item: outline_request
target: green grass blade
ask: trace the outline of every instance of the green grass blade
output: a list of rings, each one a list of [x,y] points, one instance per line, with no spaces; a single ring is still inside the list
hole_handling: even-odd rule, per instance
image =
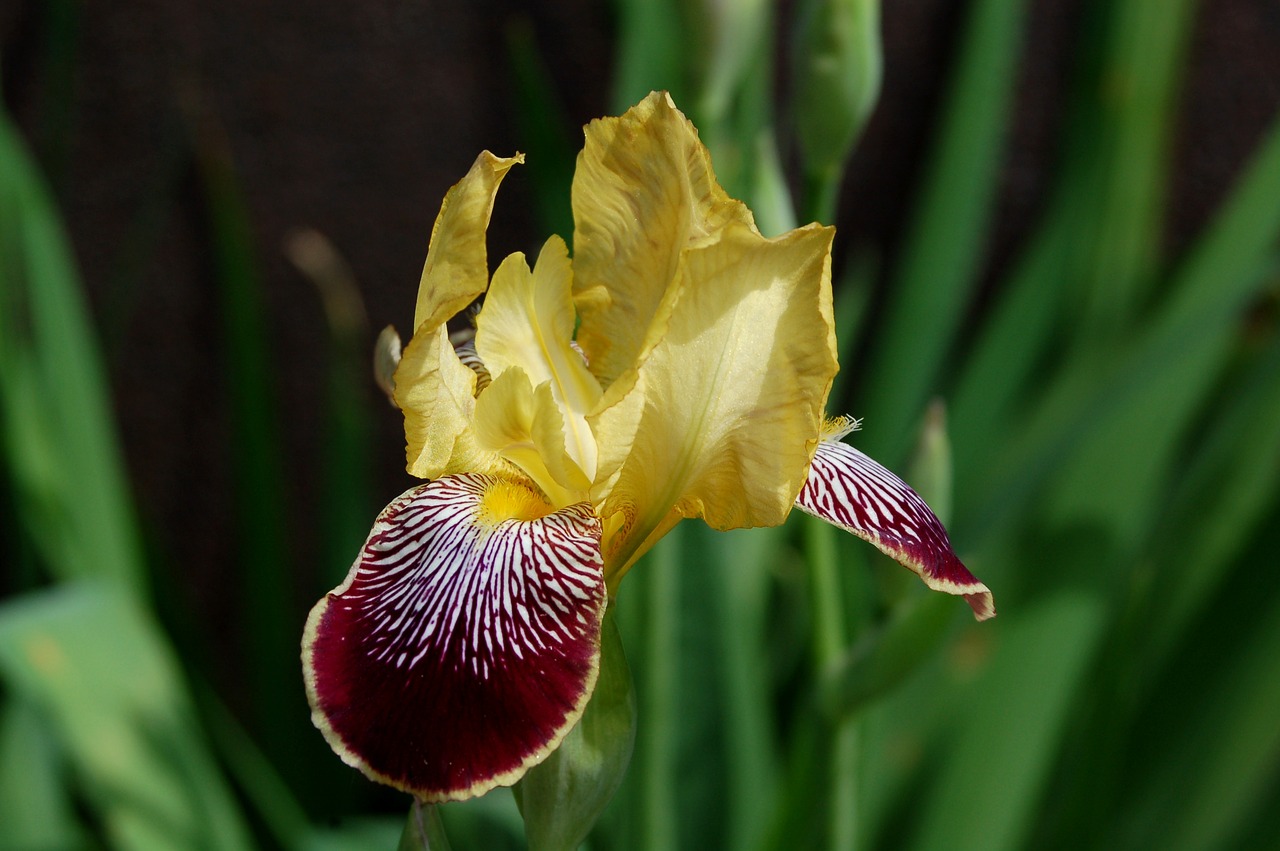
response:
[[[65,579],[95,577],[110,578],[140,596],[147,593],[129,491],[113,423],[106,376],[67,242],[47,191],[7,117],[0,114],[0,285],[0,425],[11,461],[18,503],[26,505],[28,528],[54,576]]]
[[[84,847],[87,841],[80,829],[57,741],[49,727],[48,721],[36,707],[25,701],[9,699],[0,709],[0,848],[23,849],[50,849]]]
[[[302,230],[291,234],[284,247],[291,261],[316,287],[327,322],[327,392],[323,452],[320,465],[323,472],[322,545],[320,552],[327,588],[339,584],[349,571],[353,557],[368,534],[371,520],[380,509],[372,495],[371,474],[371,404],[374,384],[367,315],[353,271],[329,240],[315,230]]]
[[[239,547],[238,582],[245,605],[248,676],[256,716],[252,729],[267,743],[272,757],[287,767],[301,735],[307,733],[294,720],[306,710],[298,689],[297,621],[283,614],[293,612],[285,506],[286,496],[276,396],[262,304],[262,290],[247,207],[234,168],[228,144],[212,114],[202,114],[191,118],[191,130],[204,196],[220,304],[225,377],[232,428],[231,458],[235,475],[235,516]]]
[[[1103,625],[1101,604],[1088,596],[1065,594],[1011,616],[1003,615],[995,639],[997,646],[983,674],[973,683],[963,722],[956,727],[954,749],[934,776],[933,791],[915,814],[920,826],[909,848],[996,851],[1022,847],[1056,757],[1075,693],[1083,686],[1089,660],[1097,648]]]
[[[196,681],[196,696],[212,742],[234,781],[239,787],[278,846],[282,848],[297,848],[311,831],[307,815],[281,777],[220,698],[209,686]]]
[[[727,817],[725,825],[726,847],[748,849],[754,847],[768,824],[778,789],[779,753],[775,739],[768,667],[761,661],[767,659],[768,609],[771,562],[777,558],[783,543],[782,527],[724,533],[693,527],[690,544],[694,560],[714,574],[715,596],[708,602],[716,628],[716,670],[723,699],[723,735],[725,740]]]
[[[987,531],[992,523],[1012,520],[1035,486],[1057,470],[1070,471],[1057,495],[1056,512],[1124,520],[1123,534],[1134,535],[1151,517],[1152,495],[1169,463],[1174,445],[1226,363],[1240,312],[1268,282],[1265,274],[1280,227],[1280,123],[1276,124],[1224,207],[1173,276],[1166,302],[1136,338],[1070,362],[1013,438],[999,445],[998,461],[988,469],[961,517]]]
[[[508,57],[513,79],[512,111],[516,120],[522,149],[528,156],[527,169],[543,233],[560,235],[567,240],[571,238],[574,227],[569,188],[572,182],[580,136],[572,133],[549,71],[539,49],[532,25],[527,18],[517,17],[508,22],[505,33]]]
[[[233,798],[203,744],[177,662],[151,618],[121,591],[105,583],[69,585],[5,603],[0,609],[0,672],[12,694],[37,706],[51,719],[64,752],[84,784],[89,801],[99,815],[110,845],[138,849],[204,848],[233,849],[250,848],[249,836]]]
[[[1012,100],[1024,7],[1022,0],[978,0],[971,7],[937,140],[924,171],[921,194],[903,244],[903,250],[867,374],[867,388],[862,407],[869,418],[865,441],[868,453],[891,466],[906,456],[913,428],[955,338],[982,261],[984,242],[995,194],[1002,143]]]
[[[688,92],[688,71],[685,61],[688,45],[683,6],[674,0],[615,0],[618,28],[613,91],[613,111],[618,114],[643,99],[652,90],[668,90],[680,104]]]
[[[689,779],[678,774],[680,738],[689,714],[682,702],[680,684],[679,630],[683,627],[681,569],[688,524],[680,524],[634,567],[617,592],[618,624],[634,678],[637,707],[636,741],[629,771],[608,815],[613,820],[615,836],[623,837],[624,848],[647,850],[674,847],[680,834],[678,790],[684,790]]]
[[[1231,612],[1231,630],[1224,630],[1220,614],[1207,614],[1185,638],[1166,672],[1164,687],[1152,696],[1132,744],[1135,777],[1117,808],[1121,847],[1189,849],[1231,847],[1229,840],[1263,812],[1261,807],[1274,782],[1280,762],[1280,678],[1275,677],[1275,660],[1280,651],[1280,595],[1275,592],[1274,576],[1260,567],[1274,559],[1280,527],[1273,524],[1263,528],[1237,564],[1231,587],[1214,598],[1216,612]],[[1280,501],[1272,499],[1271,517],[1279,516]],[[1181,708],[1175,715],[1168,712],[1170,704]]]

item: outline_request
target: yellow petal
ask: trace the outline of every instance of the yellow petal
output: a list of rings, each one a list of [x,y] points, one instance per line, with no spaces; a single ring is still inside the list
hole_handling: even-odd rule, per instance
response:
[[[623,510],[632,519],[606,552],[606,571],[613,580],[672,523],[671,511],[683,517],[703,517],[714,529],[775,525],[784,520],[803,484],[822,426],[825,400],[837,367],[831,308],[829,249],[834,230],[811,225],[769,241],[745,226],[728,227],[718,239],[685,252],[677,278],[678,292],[663,336],[640,365],[623,398],[591,419],[602,450],[596,483],[604,485],[602,518]]]
[[[485,236],[497,190],[504,176],[514,164],[524,162],[523,153],[510,158],[500,158],[485,150],[477,158],[466,176],[447,192],[433,227],[428,253],[421,277],[414,318],[415,334],[426,322],[429,329],[444,322],[460,311],[485,290],[488,280]]]
[[[548,382],[550,391],[563,413],[564,448],[587,477],[594,477],[597,460],[596,442],[586,421],[586,414],[595,409],[602,395],[599,384],[578,352],[571,347],[575,318],[571,294],[572,272],[566,246],[561,238],[555,235],[546,242],[531,273],[521,253],[508,256],[495,273],[482,310],[477,319],[476,350],[489,372],[496,375],[519,365],[535,388]]]
[[[459,361],[447,336],[446,325],[441,324],[430,330],[424,328],[414,335],[404,352],[394,376],[394,401],[403,412],[405,423],[407,468],[410,474],[425,479],[434,479],[444,474],[466,470],[485,471],[493,465],[479,457],[470,433],[470,424],[475,408],[476,373]]]
[[[477,444],[483,451],[494,453],[523,470],[547,495],[558,508],[583,500],[591,482],[565,451],[564,421],[552,394],[549,381],[534,388],[524,370],[517,365],[504,370],[482,393],[476,403],[474,432]]]
[[[654,317],[675,276],[681,252],[693,242],[718,233],[731,223],[755,230],[751,214],[744,204],[729,197],[716,181],[708,153],[693,126],[664,93],[654,93],[620,117],[598,119],[587,126],[585,147],[578,159],[573,185],[575,298],[582,321],[577,340],[587,354],[591,370],[606,387],[634,364],[643,347]]]

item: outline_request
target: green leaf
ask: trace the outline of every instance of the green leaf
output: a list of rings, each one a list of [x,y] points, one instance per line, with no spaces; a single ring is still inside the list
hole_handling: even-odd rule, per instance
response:
[[[1280,763],[1280,677],[1275,677],[1275,660],[1280,653],[1280,601],[1273,576],[1262,567],[1272,561],[1280,540],[1280,527],[1273,524],[1262,528],[1237,565],[1236,576],[1225,594],[1216,596],[1217,612],[1230,612],[1230,628],[1225,630],[1222,615],[1207,613],[1194,632],[1188,632],[1165,672],[1164,688],[1155,693],[1132,744],[1141,782],[1129,784],[1118,806],[1117,848],[1157,848],[1186,849],[1246,847],[1230,841],[1251,820],[1263,815]],[[1172,702],[1180,708],[1175,714],[1168,711]],[[1273,518],[1280,504],[1272,500]]]
[[[232,796],[207,751],[182,682],[179,666],[154,622],[125,593],[104,583],[71,585],[13,600],[0,607],[0,675],[16,697],[35,706],[51,721],[62,749],[80,780],[112,846],[135,849],[238,849],[250,847],[248,834]]]
[[[674,0],[615,0],[618,28],[613,90],[613,110],[619,114],[645,97],[652,90],[667,90],[680,102],[687,93],[688,70],[684,61],[687,54],[687,29],[684,22],[682,5]]]
[[[27,849],[59,849],[85,846],[85,838],[79,828],[64,763],[56,737],[50,729],[48,720],[26,700],[8,700],[0,711],[0,848]]]
[[[910,848],[995,851],[1022,847],[1051,771],[1076,692],[1085,684],[1084,677],[1103,631],[1103,606],[1090,596],[1065,594],[1012,615],[1008,613],[981,629],[998,643],[986,668],[968,690],[970,698],[962,721],[954,727],[955,744],[944,764],[933,774],[933,790],[914,811],[919,827]]]
[[[632,753],[636,731],[636,702],[631,676],[611,606],[604,618],[601,639],[600,671],[595,690],[578,724],[546,760],[529,770],[513,789],[525,823],[526,834],[531,851],[573,851],[585,839],[623,780]]]
[[[569,131],[570,126],[546,63],[539,49],[531,22],[526,17],[518,16],[508,21],[505,31],[508,59],[512,69],[513,95],[510,106],[518,128],[521,149],[528,155],[526,170],[532,187],[539,220],[544,232],[558,234],[567,239],[571,238],[574,228],[570,191],[575,165],[577,140]]]
[[[212,112],[200,112],[197,105],[189,116],[191,140],[196,156],[219,295],[226,389],[232,429],[231,457],[235,486],[235,527],[238,543],[237,575],[227,579],[239,583],[242,599],[252,601],[244,610],[246,635],[253,652],[244,658],[256,716],[253,728],[280,765],[295,769],[293,755],[306,752],[300,741],[306,730],[290,721],[303,705],[296,683],[298,666],[296,620],[284,614],[294,612],[286,514],[287,503],[274,376],[263,305],[261,278],[253,240],[250,212],[242,192],[227,138]]]
[[[960,328],[966,302],[977,278],[996,190],[1000,155],[1013,95],[1017,54],[1022,34],[1024,0],[977,0],[970,8],[938,136],[923,175],[923,189],[904,240],[901,262],[893,279],[878,346],[869,364],[865,408],[869,417],[865,444],[870,455],[891,466],[905,456],[914,424]]]
[[[109,577],[142,596],[147,592],[129,493],[106,390],[109,386],[70,252],[50,196],[6,115],[0,114],[0,435],[12,466],[15,489],[27,529],[53,576],[63,579]]]
[[[1054,500],[1057,515],[1121,520],[1123,533],[1133,537],[1148,519],[1160,477],[1171,461],[1173,446],[1222,370],[1231,349],[1240,313],[1267,284],[1266,271],[1280,227],[1280,124],[1276,123],[1228,200],[1172,278],[1169,297],[1138,334],[1115,345],[1072,360],[1036,404],[1027,421],[1007,441],[995,441],[1000,461],[988,470],[961,511],[986,534],[989,524],[1014,521],[1034,490],[1049,474],[1064,471]]]
[[[957,613],[956,600],[950,596],[932,593],[916,595],[903,604],[887,623],[865,636],[849,650],[823,679],[820,701],[824,714],[833,719],[851,716],[901,683],[941,648],[956,620]]]

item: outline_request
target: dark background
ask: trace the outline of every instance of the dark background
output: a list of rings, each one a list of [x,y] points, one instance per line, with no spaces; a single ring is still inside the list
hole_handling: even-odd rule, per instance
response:
[[[3,98],[42,164],[60,205],[105,350],[118,421],[141,518],[160,560],[174,566],[172,580],[208,632],[233,636],[247,601],[237,599],[233,468],[228,376],[210,225],[192,138],[225,140],[247,211],[272,371],[267,377],[279,432],[284,438],[293,610],[280,614],[298,633],[307,606],[327,588],[331,567],[317,567],[319,473],[326,394],[326,320],[315,287],[288,262],[281,247],[294,228],[312,227],[329,238],[354,269],[367,317],[362,347],[388,322],[408,335],[415,287],[439,201],[481,150],[522,151],[509,53],[511,28],[527,27],[540,50],[571,128],[611,111],[612,23],[608,4],[566,0],[528,5],[505,2],[223,3],[171,2],[77,3],[31,0],[0,5]],[[1201,4],[1180,112],[1166,239],[1175,257],[1220,201],[1280,103],[1280,3],[1263,0],[1207,0]],[[890,0],[884,4],[885,74],[881,101],[849,169],[838,217],[837,262],[857,244],[891,257],[907,213],[944,86],[963,5],[943,0]],[[1031,5],[1014,125],[1010,131],[988,268],[993,279],[1034,223],[1051,182],[1071,62],[1086,5],[1078,0],[1038,0]],[[403,470],[401,421],[368,381],[365,400],[374,420],[369,517],[410,482]],[[517,171],[504,187],[489,241],[495,257],[541,243],[529,180]],[[223,675],[233,680],[233,651]]]

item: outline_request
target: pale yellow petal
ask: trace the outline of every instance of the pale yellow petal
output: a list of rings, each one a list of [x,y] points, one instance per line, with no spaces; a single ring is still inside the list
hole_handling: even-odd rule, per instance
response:
[[[568,453],[589,478],[595,476],[597,444],[586,422],[586,414],[595,409],[601,397],[601,388],[580,354],[571,347],[575,318],[571,294],[572,270],[563,239],[553,236],[544,246],[531,273],[522,254],[509,255],[495,273],[482,310],[477,318],[476,351],[492,375],[519,365],[535,387],[548,383],[552,394],[564,414],[562,428]]]
[[[432,330],[422,329],[412,339],[406,348],[394,374],[394,401],[404,414],[405,423],[407,468],[410,474],[425,479],[434,479],[444,474],[464,470],[483,471],[488,465],[478,457],[469,430],[475,407],[476,374],[459,361],[448,338],[445,325],[441,324]]]
[[[822,427],[825,400],[837,367],[831,308],[829,249],[834,230],[810,225],[769,241],[745,226],[727,228],[719,239],[685,252],[677,278],[678,291],[665,333],[639,367],[626,396],[591,419],[602,450],[597,482],[604,488],[601,517],[623,510],[633,519],[605,553],[611,578],[627,567],[670,523],[672,510],[685,517],[703,517],[714,529],[776,525],[786,517],[802,485]]]
[[[731,223],[754,229],[751,213],[744,204],[729,197],[716,181],[708,153],[693,126],[664,93],[654,93],[620,117],[598,119],[587,126],[585,147],[578,159],[573,185],[575,298],[582,321],[577,340],[589,357],[591,371],[607,386],[634,364],[644,345],[654,317],[675,276],[681,252],[693,242],[718,233]]]
[[[498,187],[509,168],[525,159],[522,153],[509,158],[500,158],[485,150],[477,158],[466,176],[447,192],[435,221],[418,291],[414,322],[415,334],[426,322],[428,329],[444,322],[460,311],[485,290],[488,280],[488,272],[485,237]]]
[[[494,453],[523,470],[526,475],[541,487],[554,504],[559,507],[581,501],[589,488],[591,482],[565,451],[563,419],[547,381],[534,388],[524,370],[517,365],[502,372],[478,398],[475,411],[474,432],[478,446],[484,451]]]

